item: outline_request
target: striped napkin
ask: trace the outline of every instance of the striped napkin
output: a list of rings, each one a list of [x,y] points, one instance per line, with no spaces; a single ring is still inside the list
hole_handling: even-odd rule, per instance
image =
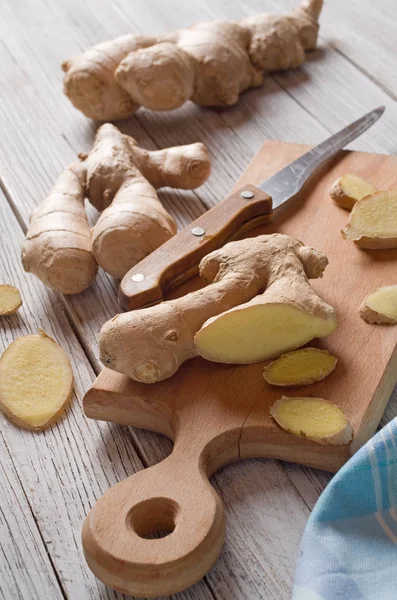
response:
[[[395,418],[354,455],[334,477],[319,499],[308,521],[301,544],[295,577],[293,600],[397,600],[397,418]]]

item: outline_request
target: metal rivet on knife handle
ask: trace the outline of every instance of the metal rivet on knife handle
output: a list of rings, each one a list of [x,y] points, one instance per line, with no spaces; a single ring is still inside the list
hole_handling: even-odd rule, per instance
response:
[[[249,190],[243,190],[239,195],[245,199],[252,199],[254,196],[254,192],[253,192]]]
[[[193,235],[200,237],[204,235],[205,234],[205,230],[203,228],[199,227],[196,227],[191,230]]]
[[[135,282],[140,282],[144,280],[145,278],[144,274],[140,273],[138,273],[131,276],[131,280]]]

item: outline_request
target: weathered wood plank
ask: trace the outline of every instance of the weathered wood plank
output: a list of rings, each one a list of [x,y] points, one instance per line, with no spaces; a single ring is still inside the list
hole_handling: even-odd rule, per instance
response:
[[[1,567],[0,588],[0,598],[10,598],[23,600],[29,597],[34,598],[46,597],[56,600],[62,600],[63,594],[46,551],[46,547],[40,535],[40,531],[35,521],[9,452],[1,433],[0,436],[0,450],[2,469],[0,492],[0,560]],[[2,426],[5,419],[1,418]]]

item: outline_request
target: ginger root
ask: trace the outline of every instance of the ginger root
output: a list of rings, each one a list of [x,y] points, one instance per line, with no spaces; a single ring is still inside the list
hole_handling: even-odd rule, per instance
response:
[[[343,237],[354,241],[359,247],[369,249],[385,249],[397,247],[397,190],[391,190],[387,191],[379,191],[363,198],[355,204],[351,213],[348,224],[342,232]]]
[[[320,278],[328,262],[324,254],[286,235],[273,234],[229,243],[203,258],[199,266],[200,275],[209,286],[175,300],[164,302],[159,305],[118,315],[104,325],[100,333],[100,358],[104,365],[143,383],[153,383],[172,376],[184,361],[200,354],[213,358],[217,349],[216,358],[230,362],[254,362],[269,354],[273,355],[305,343],[314,337],[326,335],[336,328],[335,310],[324,302],[311,289],[307,278]],[[228,321],[221,333],[215,325],[214,343],[208,343],[209,318],[215,315]],[[233,307],[243,308],[250,307],[236,326],[229,325],[228,311]],[[256,307],[251,307],[257,295],[263,293]],[[221,345],[223,354],[218,353]],[[278,342],[279,335],[283,342]]]
[[[199,143],[153,151],[141,149],[134,139],[121,133],[116,127],[110,124],[103,124],[98,130],[93,148],[89,154],[80,154],[78,161],[67,168],[60,176],[50,194],[33,213],[22,251],[22,262],[26,271],[34,273],[49,287],[64,294],[78,293],[86,289],[95,279],[98,263],[113,277],[122,278],[128,270],[175,234],[177,228],[174,219],[164,208],[157,197],[156,189],[165,186],[193,189],[204,183],[210,173],[210,162],[205,146]],[[98,210],[103,211],[91,233],[84,207],[85,195]]]
[[[15,314],[22,304],[22,301],[19,290],[13,286],[6,284],[0,284],[0,316],[5,316]]]
[[[296,386],[309,385],[315,382],[321,381],[333,372],[337,363],[337,358],[333,356],[325,350],[314,348],[302,348],[283,355],[275,361],[269,364],[264,370],[263,377],[271,385],[288,387],[289,386]]]
[[[240,93],[249,88],[261,85],[263,81],[263,73],[299,67],[305,61],[305,51],[315,48],[317,40],[318,22],[323,0],[305,0],[295,11],[283,17],[265,13],[233,23],[217,21],[197,24],[189,28],[154,37],[138,35],[126,35],[94,46],[81,55],[63,61],[64,81],[64,91],[75,107],[83,112],[87,117],[97,120],[114,120],[129,117],[140,105],[153,110],[168,110],[178,108],[188,100],[204,106],[228,106],[237,103]]]
[[[329,193],[332,199],[340,206],[350,211],[358,200],[377,191],[374,185],[362,178],[354,174],[345,174],[338,178],[330,188]]]
[[[10,344],[3,354],[0,360],[0,408],[11,421],[18,425],[29,429],[40,430],[48,427],[58,419],[66,407],[71,397],[73,390],[73,375],[69,359],[63,349],[51,338],[41,331],[37,334],[20,337]]]
[[[271,415],[280,426],[291,434],[322,444],[339,445],[343,445],[349,443],[352,438],[352,428],[343,412],[334,404],[321,398],[303,397],[286,397],[284,396],[273,404],[270,410]]]
[[[382,287],[373,292],[366,297],[360,307],[359,311],[361,316],[367,323],[374,324],[379,324],[388,323],[393,324],[397,323],[397,285],[388,286]]]
[[[49,195],[32,213],[26,237],[22,247],[22,263],[25,271],[33,273],[48,287],[64,294],[78,293],[86,289],[94,281],[97,270],[97,264],[93,253],[90,230],[84,206],[86,169],[83,164],[76,162],[68,167],[59,177]]]

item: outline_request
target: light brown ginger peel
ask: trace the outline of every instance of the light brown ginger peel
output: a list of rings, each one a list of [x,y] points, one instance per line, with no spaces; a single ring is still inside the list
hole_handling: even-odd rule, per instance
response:
[[[64,81],[64,91],[74,105],[88,117],[97,120],[112,120],[126,118],[141,106],[154,110],[170,110],[181,106],[189,99],[198,104],[206,106],[228,106],[237,103],[240,93],[249,88],[261,85],[263,81],[263,73],[299,67],[305,61],[305,52],[316,47],[319,15],[322,8],[323,0],[305,0],[297,9],[287,15],[260,14],[234,23],[217,21],[196,24],[189,28],[158,36],[127,35],[93,46],[81,55],[63,61]]]
[[[360,315],[367,323],[374,324],[397,324],[397,285],[392,285],[383,287],[382,287],[369,294],[363,301],[359,309]]]
[[[272,234],[230,243],[206,256],[200,263],[200,275],[208,285],[204,288],[175,300],[164,302],[156,306],[117,315],[103,326],[100,333],[100,357],[104,365],[143,383],[153,383],[167,378],[174,374],[184,361],[200,354],[209,359],[235,363],[252,363],[297,347],[317,336],[321,337],[332,332],[336,326],[335,310],[318,297],[309,285],[308,278],[320,278],[328,262],[324,254],[286,235]]]
[[[177,229],[175,221],[162,205],[157,196],[156,189],[166,186],[193,189],[204,183],[210,173],[210,162],[205,146],[199,143],[153,151],[141,149],[133,138],[123,135],[113,124],[104,124],[98,130],[93,149],[87,154],[80,154],[80,160],[72,164],[61,174],[49,195],[33,212],[22,251],[22,260],[25,270],[33,273],[49,287],[64,294],[78,293],[86,289],[94,280],[97,270],[97,263],[114,277],[122,278],[129,269],[175,234]],[[84,207],[84,200],[86,196],[99,211],[103,211],[91,233]]]

